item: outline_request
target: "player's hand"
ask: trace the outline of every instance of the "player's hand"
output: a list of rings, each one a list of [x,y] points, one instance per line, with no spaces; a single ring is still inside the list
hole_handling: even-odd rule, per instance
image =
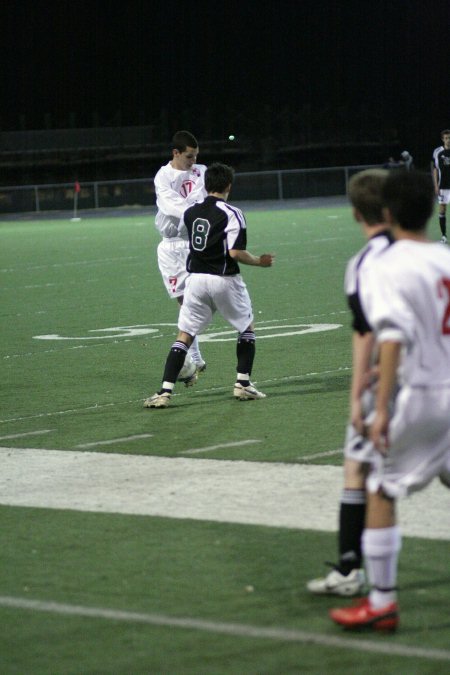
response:
[[[350,422],[356,431],[364,436],[364,421],[361,401],[358,397],[358,399],[352,401],[350,411]]]
[[[259,256],[260,262],[260,266],[263,267],[268,267],[272,266],[275,256],[274,254],[263,254]]]
[[[367,374],[368,379],[367,383],[367,387],[369,387],[373,385],[379,380],[380,371],[379,364],[377,364],[372,366],[369,370]]]
[[[376,449],[383,455],[387,455],[389,447],[389,438],[388,434],[389,428],[389,415],[387,410],[383,411],[376,411],[375,416],[370,428],[370,437]]]

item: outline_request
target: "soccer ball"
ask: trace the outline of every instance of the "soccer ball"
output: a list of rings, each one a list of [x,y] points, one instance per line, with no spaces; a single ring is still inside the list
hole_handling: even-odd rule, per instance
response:
[[[178,376],[177,380],[181,382],[185,382],[193,376],[196,371],[196,366],[189,353],[187,353],[185,359],[184,364]]]

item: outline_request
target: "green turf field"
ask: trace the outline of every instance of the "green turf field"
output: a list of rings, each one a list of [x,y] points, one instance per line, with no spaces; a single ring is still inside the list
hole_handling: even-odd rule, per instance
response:
[[[241,268],[253,300],[258,340],[253,380],[268,396],[266,400],[242,403],[232,399],[235,363],[235,333],[218,316],[203,337],[201,349],[209,367],[193,390],[179,386],[169,410],[144,410],[142,400],[158,389],[165,357],[176,333],[177,304],[166,296],[156,264],[157,234],[148,215],[0,223],[2,402],[0,417],[0,444],[16,457],[18,448],[107,454],[180,458],[193,449],[202,452],[191,459],[236,461],[314,466],[339,466],[346,415],[351,360],[349,319],[342,289],[346,261],[364,242],[347,206],[325,208],[247,212],[249,251],[277,253],[273,269]],[[307,579],[322,572],[323,561],[335,557],[335,533],[223,522],[205,519],[173,518],[117,513],[47,508],[51,484],[24,463],[34,501],[42,494],[42,507],[12,506],[0,496],[0,673],[230,673],[234,674],[337,673],[443,673],[450,667],[448,541],[405,537],[400,566],[402,629],[394,636],[344,634],[328,621],[327,609],[337,601],[312,598],[303,590]],[[99,475],[99,499],[109,480]]]

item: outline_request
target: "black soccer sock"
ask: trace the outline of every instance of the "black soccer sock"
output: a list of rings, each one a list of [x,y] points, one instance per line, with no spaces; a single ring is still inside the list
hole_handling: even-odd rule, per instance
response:
[[[353,569],[362,567],[362,560],[361,539],[364,526],[366,506],[365,490],[351,489],[344,489],[341,497],[339,517],[339,561],[338,568],[341,573],[346,575],[350,573]]]
[[[239,334],[236,347],[237,363],[237,373],[248,373],[250,378],[255,354],[255,335],[253,331],[244,331],[243,333]]]
[[[446,236],[446,215],[444,214],[440,214],[439,217],[439,224],[442,236]]]
[[[172,346],[167,357],[164,370],[163,381],[163,387],[161,391],[169,391],[169,389],[164,387],[164,383],[170,383],[174,385],[183,366],[188,350],[188,346],[184,343],[180,341],[176,341]]]

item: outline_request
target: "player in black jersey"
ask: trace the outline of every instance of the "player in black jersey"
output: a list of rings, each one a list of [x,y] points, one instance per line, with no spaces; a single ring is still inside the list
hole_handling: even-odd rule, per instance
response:
[[[441,241],[447,244],[446,215],[446,209],[447,205],[450,201],[450,130],[446,129],[441,132],[442,145],[434,149],[431,165],[432,174],[436,196],[438,197],[439,209],[439,224],[441,232]]]
[[[205,185],[208,195],[204,201],[186,210],[180,222],[180,232],[187,230],[190,249],[186,267],[190,274],[186,283],[186,288],[178,322],[179,333],[167,356],[161,389],[145,401],[144,406],[150,408],[166,408],[169,404],[174,387],[193,339],[207,327],[216,311],[238,331],[236,352],[237,358],[237,375],[233,391],[234,397],[239,400],[252,400],[265,398],[265,394],[257,390],[250,381],[255,352],[255,336],[253,324],[253,312],[247,288],[240,274],[239,264],[267,267],[273,266],[274,254],[253,255],[246,250],[247,242],[246,220],[241,210],[226,203],[230,192],[234,176],[233,168],[216,162],[205,171]]]

